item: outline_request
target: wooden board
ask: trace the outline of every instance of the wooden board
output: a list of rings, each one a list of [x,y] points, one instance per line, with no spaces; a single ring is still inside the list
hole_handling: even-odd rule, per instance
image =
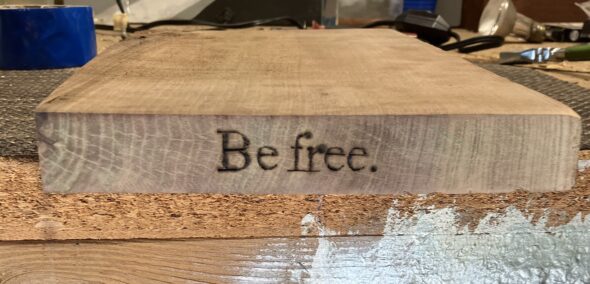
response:
[[[51,192],[207,192],[230,193],[348,193],[454,192],[504,192],[520,188],[541,191],[569,189],[573,184],[580,128],[579,117],[573,111],[556,101],[487,72],[457,57],[390,30],[248,31],[213,31],[163,35],[123,42],[109,49],[63,84],[36,109],[44,190]]]
[[[501,279],[511,283],[550,282],[590,282],[590,274],[587,268],[590,263],[588,239],[583,231],[567,230],[559,232],[560,237],[550,232],[462,235],[419,235],[335,237],[198,240],[166,240],[37,242],[0,242],[0,280],[4,283],[288,283],[414,283],[451,282],[464,283],[476,280],[491,282]]]

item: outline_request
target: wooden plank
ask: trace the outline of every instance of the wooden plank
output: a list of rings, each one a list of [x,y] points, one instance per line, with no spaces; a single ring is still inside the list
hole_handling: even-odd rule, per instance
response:
[[[40,156],[45,190],[51,192],[202,192],[262,194],[267,193],[318,193],[359,194],[415,192],[503,192],[521,188],[538,191],[565,190],[573,185],[580,126],[579,117],[570,109],[556,101],[508,81],[416,40],[388,30],[251,31],[199,32],[182,35],[173,34],[127,41],[108,50],[65,83],[37,108]]]
[[[590,260],[587,232],[568,229],[555,232],[539,232],[492,234],[429,234],[415,235],[303,238],[226,239],[222,240],[174,240],[106,241],[96,242],[80,241],[32,243],[28,242],[0,242],[0,280],[5,283],[252,283],[373,283],[492,282],[499,279],[511,283],[547,282],[554,283],[590,282],[588,267]]]

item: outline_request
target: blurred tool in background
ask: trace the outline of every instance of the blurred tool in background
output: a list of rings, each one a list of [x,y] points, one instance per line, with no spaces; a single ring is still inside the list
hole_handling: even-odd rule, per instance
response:
[[[509,0],[490,0],[484,9],[480,19],[478,32],[483,35],[495,35],[504,37],[512,33],[531,42],[542,42],[545,38],[545,27],[526,16],[517,12],[513,3]]]
[[[545,24],[546,30],[546,40],[557,42],[586,42],[590,41],[590,21],[586,21],[582,23],[557,23]]]
[[[590,20],[586,20],[582,23],[552,23],[546,24],[546,38],[549,40],[559,42],[586,42],[590,41]],[[585,2],[576,3],[574,4],[582,10],[588,19],[590,17],[590,0]]]
[[[517,12],[514,5],[511,0],[490,0],[484,10],[480,20],[479,32],[482,34],[505,36],[512,34],[523,38],[530,42],[556,41],[563,42],[589,41],[590,37],[590,21],[585,21],[582,25],[570,24],[541,24]],[[501,52],[499,63],[504,64],[523,64],[544,63],[548,61],[561,61],[565,60],[574,61],[590,60],[590,45],[585,44],[564,48],[540,47],[514,52]],[[590,1],[582,3],[575,3],[589,16]]]
[[[564,48],[554,48],[546,47],[530,49],[519,52],[500,52],[500,64],[517,64],[544,63],[548,61],[561,61],[565,60],[574,61],[579,61],[590,60],[590,45],[586,44]]]
[[[410,10],[403,13],[394,20],[379,20],[365,25],[364,28],[371,28],[381,26],[390,26],[401,32],[415,34],[417,38],[422,40],[447,51],[456,49],[462,53],[468,53],[500,46],[503,44],[504,38],[500,36],[490,35],[492,36],[478,36],[462,41],[458,33],[453,32],[449,24],[439,15],[426,11],[418,11]],[[455,39],[454,43],[446,44],[451,38]]]
[[[512,34],[523,38],[529,42],[558,41],[569,41],[573,42],[590,40],[590,21],[586,21],[582,24],[559,23],[549,24],[542,24],[522,14],[517,12],[514,3],[510,0],[489,0],[483,11],[479,21],[479,25],[478,32],[483,35],[491,35],[506,36]],[[582,3],[574,3],[579,7],[588,15],[590,12],[590,1]],[[561,5],[557,2],[556,5]]]

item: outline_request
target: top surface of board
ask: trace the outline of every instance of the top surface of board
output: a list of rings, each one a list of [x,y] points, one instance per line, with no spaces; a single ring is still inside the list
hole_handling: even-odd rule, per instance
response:
[[[559,102],[492,74],[461,59],[412,38],[388,29],[362,30],[348,29],[344,30],[279,30],[201,31],[181,35],[170,34],[126,41],[111,48],[84,67],[61,86],[37,108],[37,112],[133,114],[278,116],[365,115],[440,115],[451,114],[564,115],[577,117],[576,113]]]

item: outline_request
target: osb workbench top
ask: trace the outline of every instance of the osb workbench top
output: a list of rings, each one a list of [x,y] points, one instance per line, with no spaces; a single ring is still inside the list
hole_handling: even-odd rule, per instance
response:
[[[517,209],[534,223],[542,217],[546,219],[546,226],[556,226],[567,223],[577,216],[583,219],[590,213],[590,169],[579,173],[575,188],[564,192],[532,193],[522,190],[504,194],[468,194],[460,195],[440,194],[418,195],[373,195],[361,196],[331,195],[231,195],[187,194],[78,194],[64,195],[42,193],[37,161],[29,158],[0,158],[0,240],[94,239],[113,239],[146,238],[162,239],[175,238],[238,238],[261,237],[297,237],[302,235],[302,219],[309,214],[316,216],[331,233],[318,230],[307,232],[311,235],[382,235],[389,210],[397,210],[410,217],[418,211],[426,212],[442,208],[452,208],[457,212],[456,225],[470,229],[476,228],[483,217],[492,213],[502,214],[508,208]],[[588,159],[590,151],[580,153],[582,159]]]

